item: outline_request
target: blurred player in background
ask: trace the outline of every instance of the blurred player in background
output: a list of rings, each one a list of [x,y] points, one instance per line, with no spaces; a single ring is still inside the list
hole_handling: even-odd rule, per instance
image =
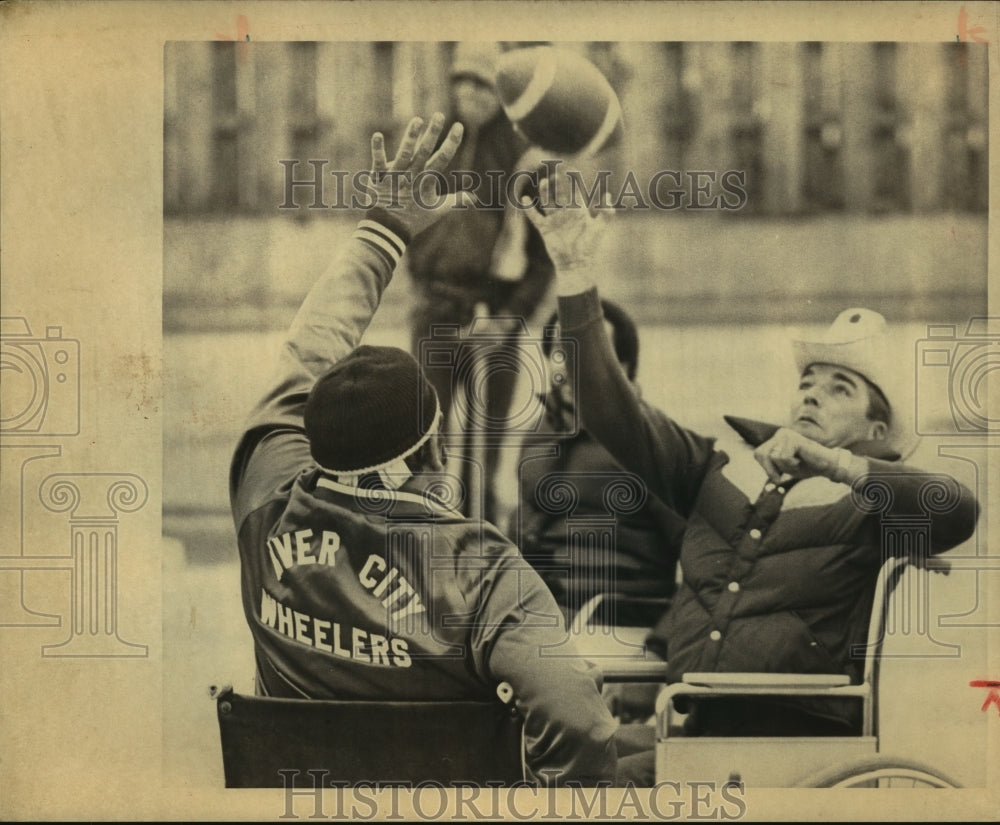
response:
[[[465,461],[462,473],[466,491],[479,489],[481,501],[466,501],[465,512],[479,512],[492,523],[499,517],[494,486],[500,453],[497,443],[503,434],[517,379],[518,341],[525,323],[533,316],[552,282],[554,270],[538,232],[518,209],[508,208],[505,182],[529,147],[505,116],[495,90],[496,61],[502,51],[497,43],[464,42],[457,44],[449,74],[453,120],[461,122],[465,130],[462,147],[446,171],[449,187],[474,190],[481,208],[453,211],[413,241],[407,251],[407,264],[415,287],[416,303],[412,315],[412,352],[420,360],[421,342],[435,337],[434,325],[459,325],[466,332],[478,310],[486,316],[475,325],[475,333],[488,333],[489,340],[478,348],[483,359],[479,368],[486,381],[472,387],[473,370],[467,368],[472,351],[469,345],[454,341],[455,357],[444,368],[424,363],[426,375],[436,389],[447,423],[458,384],[467,396],[466,409],[478,410],[492,438],[482,455],[483,467],[474,466],[468,449],[459,450]],[[451,172],[471,172],[474,176],[456,180]],[[434,346],[438,353],[448,343],[437,338]],[[454,421],[453,427],[468,428],[469,421]],[[477,485],[472,483],[473,474],[480,474]]]
[[[656,498],[644,495],[642,505],[623,513],[610,513],[607,495],[608,485],[625,476],[626,471],[589,432],[580,425],[570,381],[555,379],[542,399],[546,411],[539,430],[521,449],[518,465],[519,503],[509,535],[515,536],[524,556],[538,571],[569,618],[594,595],[613,592],[625,597],[615,602],[614,615],[601,621],[621,626],[651,627],[665,610],[676,588],[678,551],[686,522]],[[639,335],[633,319],[617,304],[602,299],[605,328],[619,363],[638,394],[636,382],[639,354]],[[567,517],[575,520],[615,515],[614,545],[611,570],[604,555],[587,552],[591,548],[580,548],[581,552],[569,555]],[[571,485],[576,495],[571,512],[553,506],[545,485],[561,480]],[[543,355],[550,357],[557,332],[558,313],[553,313],[545,327],[554,333],[543,338]],[[563,370],[552,369],[553,376],[562,376]]]

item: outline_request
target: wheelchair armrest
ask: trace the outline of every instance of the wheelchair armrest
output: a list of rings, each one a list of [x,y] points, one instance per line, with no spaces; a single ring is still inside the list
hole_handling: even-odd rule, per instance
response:
[[[620,663],[600,663],[604,683],[666,683],[667,663],[661,660],[637,660]]]
[[[595,618],[604,607],[606,603],[627,605],[635,607],[640,606],[657,607],[664,611],[670,606],[670,600],[667,596],[637,595],[625,594],[618,592],[602,592],[594,595],[583,605],[573,618],[572,623],[574,628],[578,630],[593,624]]]
[[[845,686],[850,684],[850,678],[844,674],[822,674],[727,672],[693,672],[683,674],[682,679],[683,684],[714,688],[732,689],[813,688],[819,689]]]
[[[790,696],[795,697],[855,697],[865,703],[869,703],[872,695],[871,683],[852,684],[848,676],[841,674],[751,673],[692,673],[683,674],[683,681],[668,684],[657,698],[655,710],[658,721],[658,738],[668,738],[674,697],[729,697]]]
[[[734,696],[806,696],[811,697],[852,696],[862,698],[871,695],[871,687],[869,683],[852,684],[846,675],[836,674],[738,673],[685,673],[682,681],[668,684],[658,698],[657,711],[661,712],[672,704],[673,698],[680,696],[702,696],[711,697]]]

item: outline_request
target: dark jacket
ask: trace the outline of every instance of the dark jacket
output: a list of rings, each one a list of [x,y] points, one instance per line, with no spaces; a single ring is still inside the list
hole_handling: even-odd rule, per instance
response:
[[[518,208],[509,205],[507,183],[527,145],[515,133],[502,112],[473,136],[467,136],[462,148],[445,173],[450,192],[469,188],[469,182],[455,179],[453,171],[472,172],[480,177],[480,185],[474,190],[480,206],[447,213],[435,224],[414,238],[407,250],[406,263],[422,303],[420,318],[428,323],[437,321],[465,325],[472,321],[475,303],[485,302],[493,315],[513,315],[529,319],[545,295],[554,277],[554,269],[538,231],[521,214],[509,217],[523,220],[525,268],[521,279],[509,280],[497,277],[491,266],[495,249],[503,227],[506,210]]]
[[[974,530],[979,508],[971,491],[952,480],[953,507],[932,516],[924,510],[923,489],[933,477],[897,462],[866,457],[871,473],[850,487],[819,477],[772,485],[751,453],[778,428],[768,425],[741,427],[742,434],[719,443],[685,429],[658,411],[639,403],[618,366],[601,327],[601,311],[595,289],[559,300],[564,336],[576,340],[578,392],[584,423],[625,468],[642,477],[652,495],[688,520],[681,551],[683,581],[668,612],[657,625],[648,642],[668,660],[669,680],[680,680],[684,672],[743,672],[846,673],[857,681],[860,662],[850,656],[851,644],[863,641],[876,577],[885,554],[906,551],[899,543],[883,542],[879,512],[858,505],[856,494],[866,482],[877,482],[890,492],[893,515],[922,514],[928,527],[928,552],[939,553],[967,540]]]
[[[511,684],[524,721],[527,764],[541,782],[576,780],[587,783],[615,778],[614,722],[600,697],[599,674],[582,660],[558,623],[559,611],[546,587],[509,541],[489,525],[462,517],[409,480],[393,492],[350,487],[320,470],[311,457],[303,423],[304,403],[315,380],[356,347],[391,277],[394,262],[357,236],[303,302],[282,350],[279,373],[252,414],[231,463],[230,493],[240,552],[243,607],[255,644],[258,692],[295,698],[360,698],[372,700],[490,699],[501,681]],[[402,239],[393,236],[391,246],[403,247]]]
[[[616,606],[615,624],[631,626],[651,626],[662,613],[676,588],[676,567],[685,521],[655,497],[648,496],[641,480],[626,471],[587,431],[579,427],[573,406],[555,386],[544,396],[545,413],[538,430],[522,447],[519,460],[519,545],[524,556],[538,571],[560,605],[572,613],[598,592],[617,592],[626,598]],[[610,539],[606,549],[574,538],[588,531],[598,531]],[[649,598],[649,605],[639,602],[635,597]]]

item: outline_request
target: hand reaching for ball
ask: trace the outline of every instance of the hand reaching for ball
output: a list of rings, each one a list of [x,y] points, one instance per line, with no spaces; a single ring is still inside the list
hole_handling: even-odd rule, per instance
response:
[[[528,197],[522,198],[521,204],[526,210],[529,218],[541,235],[558,274],[585,269],[592,269],[603,260],[609,235],[607,228],[613,209],[607,201],[595,208],[578,202],[579,198],[559,200],[561,195],[570,193],[580,196],[579,190],[569,187],[567,171],[561,169],[558,178],[546,178],[541,181],[538,200],[534,203]]]
[[[379,210],[379,218],[389,226],[411,237],[427,228],[451,209],[470,204],[474,197],[471,193],[462,191],[452,194],[438,193],[438,182],[460,146],[464,129],[458,122],[452,126],[438,150],[433,151],[445,123],[444,115],[436,111],[425,128],[423,118],[413,117],[408,125],[393,161],[387,159],[383,135],[377,131],[371,138],[372,167],[370,175],[372,191],[377,199],[372,210]]]

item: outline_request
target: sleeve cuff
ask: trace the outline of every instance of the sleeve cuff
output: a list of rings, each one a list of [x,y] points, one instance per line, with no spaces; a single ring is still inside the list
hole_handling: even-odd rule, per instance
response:
[[[596,281],[592,267],[592,263],[588,261],[582,261],[574,266],[557,268],[556,281],[556,291],[559,296],[569,296],[583,293],[592,287],[596,286]]]
[[[603,311],[601,306],[597,287],[590,287],[587,291],[574,295],[560,295],[558,302],[559,314],[561,327],[567,330],[579,328],[603,317]]]
[[[372,248],[384,258],[391,268],[395,268],[404,252],[408,241],[406,234],[398,231],[400,222],[394,220],[390,223],[398,225],[392,228],[389,221],[383,220],[384,210],[369,210],[369,217],[360,221],[353,237],[362,241]],[[383,214],[372,214],[376,211]]]

